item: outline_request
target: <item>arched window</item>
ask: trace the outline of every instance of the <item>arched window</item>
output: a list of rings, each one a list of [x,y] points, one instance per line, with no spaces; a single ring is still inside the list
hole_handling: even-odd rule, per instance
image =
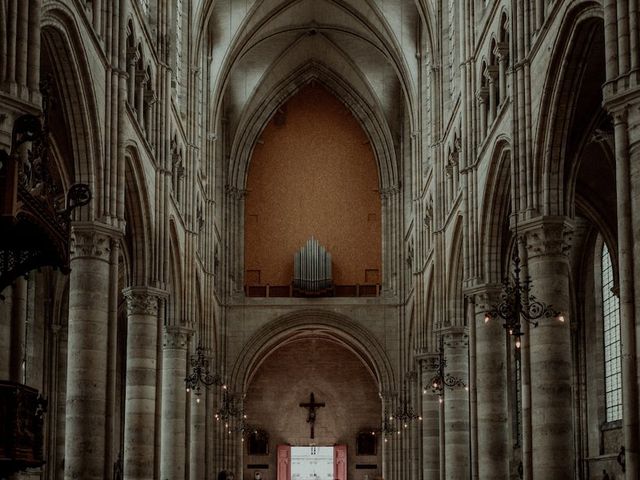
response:
[[[601,259],[602,287],[602,303],[603,325],[604,353],[605,393],[606,421],[611,422],[622,418],[622,386],[621,353],[620,323],[619,310],[619,298],[613,293],[614,281],[612,262],[607,246],[603,244]]]

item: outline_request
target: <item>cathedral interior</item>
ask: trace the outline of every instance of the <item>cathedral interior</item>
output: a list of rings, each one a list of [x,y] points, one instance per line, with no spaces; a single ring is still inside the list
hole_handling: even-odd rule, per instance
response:
[[[0,479],[89,480],[638,480],[640,464],[640,0],[0,0]]]

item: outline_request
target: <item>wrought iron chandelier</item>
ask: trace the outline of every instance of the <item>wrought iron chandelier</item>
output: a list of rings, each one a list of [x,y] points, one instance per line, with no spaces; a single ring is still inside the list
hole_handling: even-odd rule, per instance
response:
[[[445,373],[445,368],[447,364],[444,354],[444,344],[443,337],[439,336],[439,343],[438,356],[432,363],[431,367],[436,373],[430,380],[430,385],[423,387],[423,394],[427,393],[429,386],[433,392],[439,396],[439,401],[442,402],[442,398],[446,387],[452,390],[458,388],[464,388],[468,390],[467,386],[461,378],[450,375],[452,374]]]
[[[212,385],[221,386],[225,391],[227,387],[218,373],[210,374],[209,369],[209,360],[204,354],[204,349],[200,344],[196,349],[196,353],[190,357],[190,364],[192,368],[192,371],[185,379],[186,388],[187,392],[193,391],[197,397],[196,399],[197,403],[200,403],[199,394],[200,396],[202,386],[207,387]]]
[[[237,407],[234,397],[228,391],[225,386],[223,386],[224,390],[222,400],[222,407],[216,412],[215,417],[217,421],[223,421],[225,424],[225,428],[229,428],[229,422],[234,419],[240,419],[242,423],[248,418],[243,409]]]
[[[408,391],[405,384],[398,408],[388,417],[390,421],[397,420],[404,428],[408,428],[410,422],[415,421],[422,421],[422,417],[413,407],[409,398]]]
[[[521,280],[521,261],[518,251],[518,245],[517,217],[516,215],[515,235],[516,243],[512,256],[513,271],[510,279],[507,275],[502,282],[503,286],[499,304],[491,306],[491,310],[485,313],[485,324],[495,317],[503,320],[503,326],[511,336],[515,337],[515,346],[518,350],[521,346],[521,338],[524,334],[522,329],[523,321],[535,328],[538,324],[538,319],[556,317],[559,321],[564,322],[564,316],[550,306],[538,300],[531,292],[532,283],[530,275]]]

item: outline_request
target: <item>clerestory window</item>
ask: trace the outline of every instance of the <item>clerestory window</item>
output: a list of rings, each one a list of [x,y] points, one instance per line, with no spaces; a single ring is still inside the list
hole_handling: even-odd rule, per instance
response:
[[[619,298],[613,293],[614,283],[613,268],[610,254],[605,243],[602,250],[602,295],[604,354],[605,390],[606,421],[610,422],[622,419],[622,382],[621,359],[621,338],[620,331]]]

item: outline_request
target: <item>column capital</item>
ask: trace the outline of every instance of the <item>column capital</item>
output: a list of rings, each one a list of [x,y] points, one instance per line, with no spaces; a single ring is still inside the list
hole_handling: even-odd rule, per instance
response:
[[[573,224],[568,217],[560,216],[540,216],[527,221],[520,225],[520,229],[524,232],[524,242],[530,259],[542,256],[567,256],[570,248],[573,230]]]
[[[424,353],[417,357],[416,358],[419,364],[421,369],[421,373],[424,380],[424,375],[428,372],[433,372],[437,370],[438,362],[439,364],[440,354],[436,352],[430,353]]]
[[[127,311],[128,315],[157,315],[158,311],[158,303],[159,299],[168,297],[165,291],[151,287],[129,287],[122,290],[122,292],[127,302]]]
[[[121,236],[121,232],[118,230],[106,225],[94,223],[75,223],[71,225],[70,246],[70,259],[83,258],[94,258],[106,261],[109,261],[113,240]]]
[[[193,333],[193,329],[181,326],[165,326],[163,338],[163,348],[180,349],[187,350],[189,339]]]
[[[451,326],[443,329],[439,332],[442,336],[445,347],[452,348],[464,348],[468,347],[468,328],[465,326]]]

